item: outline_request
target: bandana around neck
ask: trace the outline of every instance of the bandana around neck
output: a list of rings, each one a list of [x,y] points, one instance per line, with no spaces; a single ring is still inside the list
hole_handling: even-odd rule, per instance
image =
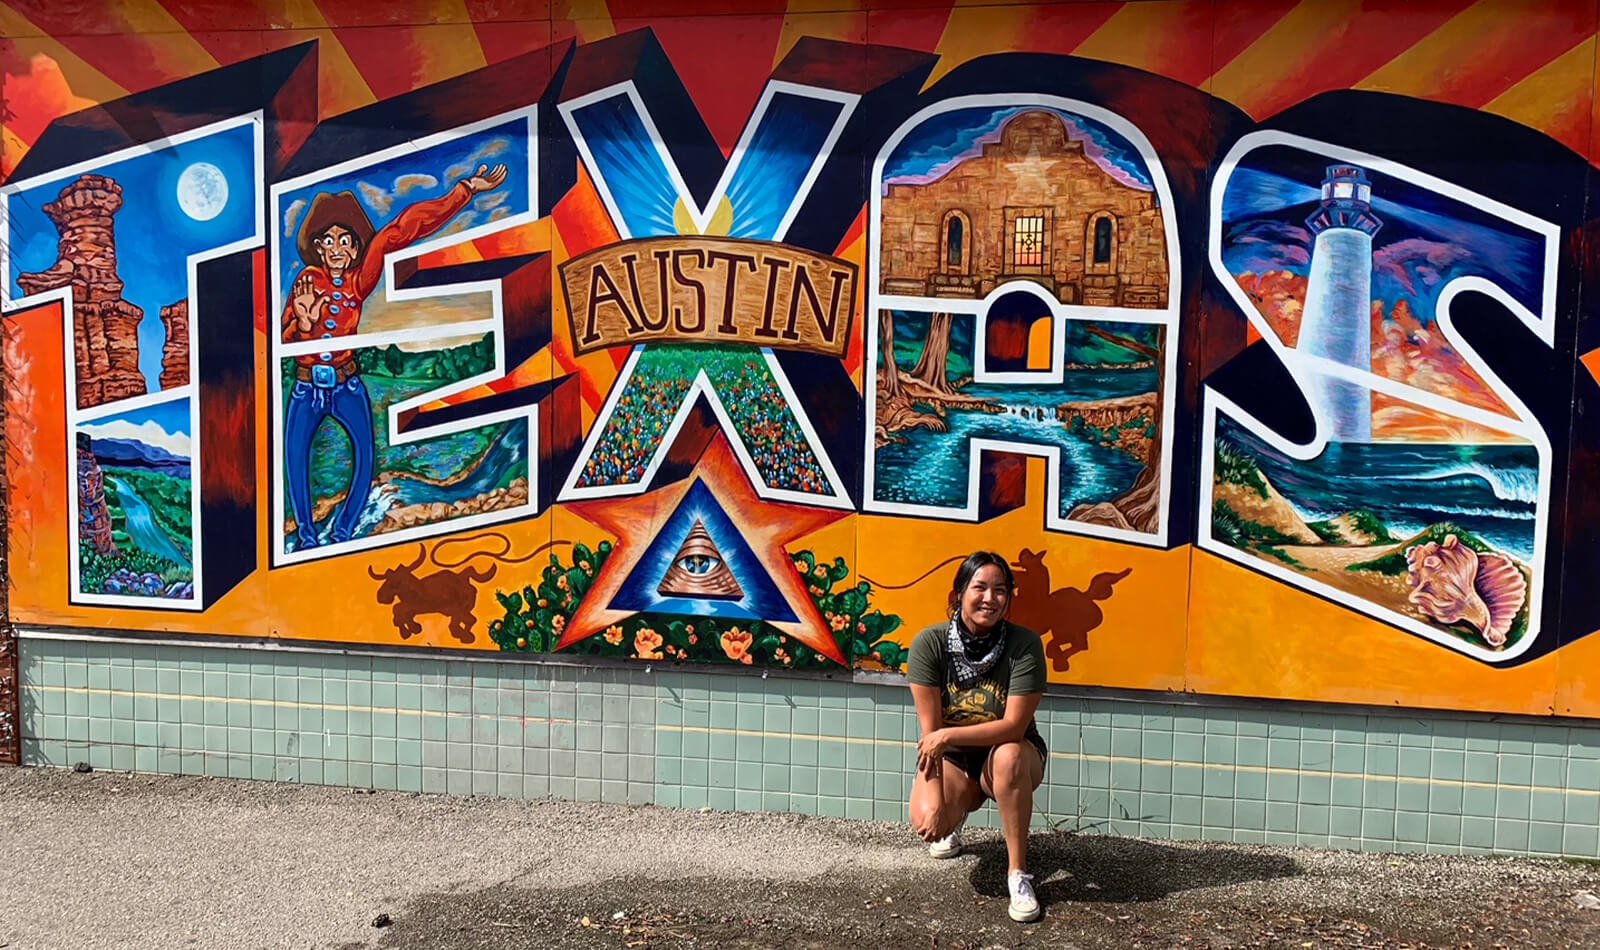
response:
[[[1002,620],[987,638],[979,638],[968,633],[957,617],[950,619],[947,636],[947,650],[953,678],[960,688],[969,688],[973,685],[996,664],[1008,638],[1007,622]]]

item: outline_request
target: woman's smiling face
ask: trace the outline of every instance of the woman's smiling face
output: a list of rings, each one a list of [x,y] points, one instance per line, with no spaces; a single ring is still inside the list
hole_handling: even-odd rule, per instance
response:
[[[960,597],[960,609],[962,622],[974,633],[986,633],[994,628],[1003,618],[1010,603],[1011,593],[1004,574],[999,568],[991,564],[979,568],[973,575]]]

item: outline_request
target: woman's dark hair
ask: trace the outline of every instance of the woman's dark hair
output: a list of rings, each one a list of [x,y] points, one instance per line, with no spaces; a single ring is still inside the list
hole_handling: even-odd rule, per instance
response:
[[[1015,584],[1014,574],[1008,561],[1003,557],[993,552],[980,550],[972,553],[959,566],[955,575],[949,598],[949,607],[953,615],[958,608],[961,596],[977,571],[986,566],[993,566],[999,569],[1003,576],[1008,593],[1014,590]]]

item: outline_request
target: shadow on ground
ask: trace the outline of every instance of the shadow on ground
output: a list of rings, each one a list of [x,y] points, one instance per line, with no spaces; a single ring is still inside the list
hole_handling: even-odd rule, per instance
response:
[[[339,950],[376,947],[386,950],[494,950],[535,946],[552,950],[589,950],[604,947],[673,948],[707,947],[754,950],[872,947],[887,950],[978,950],[992,946],[1086,948],[1127,946],[1106,921],[1131,920],[1118,905],[1152,905],[1176,893],[1299,875],[1299,866],[1292,858],[1223,845],[1199,849],[1147,841],[1051,833],[1032,836],[1029,847],[1047,918],[1032,925],[1017,925],[1006,917],[1006,853],[998,836],[979,835],[967,854],[951,861],[911,860],[908,866],[882,871],[846,864],[800,881],[712,879],[675,880],[624,878],[584,887],[530,889],[507,883],[467,893],[426,895],[400,910],[376,944],[349,944]]]
[[[1300,875],[1299,863],[1282,855],[1261,853],[1220,845],[1209,851],[1146,840],[1053,833],[1030,836],[1029,863],[1041,902],[1047,906],[1058,901],[1126,903],[1157,900],[1182,891]],[[1003,841],[995,838],[968,848],[977,858],[968,877],[975,893],[998,898],[1007,896],[1008,855]]]
[[[801,879],[620,877],[583,886],[519,887],[511,870],[505,883],[471,891],[423,895],[394,911],[394,926],[338,950],[597,950],[607,948],[766,950],[833,950],[842,946],[892,950],[992,950],[996,948],[1250,950],[1336,946],[1364,950],[1456,950],[1463,947],[1570,950],[1600,946],[1600,912],[1577,909],[1573,888],[1600,888],[1600,873],[1591,868],[1483,859],[1367,854],[1197,842],[1177,843],[1055,833],[1032,836],[1029,849],[1046,915],[1032,924],[1015,924],[1006,917],[1004,845],[996,833],[977,831],[967,854],[949,861],[928,860],[915,842],[876,868],[848,856]],[[868,824],[851,831],[863,840],[888,840],[895,830]]]

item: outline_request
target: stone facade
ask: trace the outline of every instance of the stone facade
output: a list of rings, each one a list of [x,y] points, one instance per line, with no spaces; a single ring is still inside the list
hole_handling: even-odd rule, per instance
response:
[[[56,200],[45,204],[42,209],[56,225],[60,235],[57,263],[44,272],[19,275],[17,284],[29,295],[70,286],[73,303],[73,340],[79,408],[87,408],[147,392],[147,383],[139,368],[137,332],[145,311],[122,298],[124,283],[118,275],[112,217],[122,207],[122,189],[113,179],[86,174],[65,187]]]
[[[1065,122],[1053,111],[1033,110],[1018,114],[1003,126],[999,141],[984,144],[980,155],[968,158],[931,183],[892,183],[882,201],[881,289],[887,294],[980,298],[1007,281],[1026,280],[1039,284],[1065,303],[1154,308],[1167,305],[1168,267],[1162,213],[1152,193],[1120,183],[1085,154],[1082,142],[1070,138]]]
[[[189,324],[188,301],[184,299],[161,308],[159,314],[166,332],[162,361],[162,369],[159,379],[161,389],[166,390],[185,385],[189,382]]]

